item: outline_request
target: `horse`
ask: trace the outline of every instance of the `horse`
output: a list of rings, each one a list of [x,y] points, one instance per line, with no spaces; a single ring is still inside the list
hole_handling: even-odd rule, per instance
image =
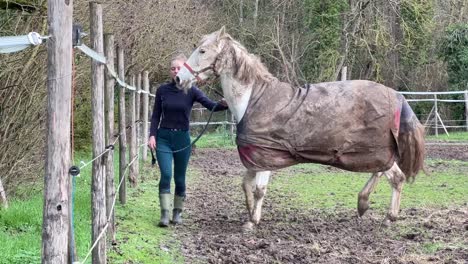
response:
[[[385,175],[392,186],[391,204],[383,221],[387,226],[398,219],[401,193],[405,180],[412,183],[419,171],[424,170],[424,129],[404,97],[395,90],[375,82],[364,80],[357,80],[311,84],[301,87],[294,87],[288,83],[282,82],[272,75],[256,55],[249,53],[245,47],[229,35],[223,26],[220,30],[204,36],[175,78],[179,89],[187,90],[195,83],[205,82],[209,79],[218,78],[226,101],[237,122],[237,132],[236,143],[240,158],[247,170],[242,182],[249,219],[243,226],[247,230],[251,230],[260,223],[262,206],[272,171],[300,163],[310,162],[328,165],[354,172],[372,172],[371,177],[359,193],[357,209],[360,218],[369,209],[369,197],[375,188],[380,178]]]

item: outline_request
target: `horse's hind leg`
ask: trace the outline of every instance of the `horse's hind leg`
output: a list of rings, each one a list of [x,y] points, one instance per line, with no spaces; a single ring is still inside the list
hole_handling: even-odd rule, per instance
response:
[[[395,162],[391,169],[384,173],[388,179],[392,187],[392,195],[390,207],[386,217],[385,222],[387,225],[391,221],[396,221],[397,219],[400,207],[401,192],[403,187],[403,184],[406,178],[404,174]]]
[[[380,178],[383,174],[382,172],[377,172],[379,173],[373,173],[371,177],[363,188],[360,192],[358,196],[358,212],[359,216],[361,216],[368,210],[369,206],[369,198],[370,194],[374,191]]]
[[[255,175],[256,175],[255,171],[247,170],[247,171],[243,179],[242,186],[245,196],[246,200],[246,204],[249,215],[249,221],[252,217],[253,209],[254,197],[254,193],[253,193],[255,186]]]

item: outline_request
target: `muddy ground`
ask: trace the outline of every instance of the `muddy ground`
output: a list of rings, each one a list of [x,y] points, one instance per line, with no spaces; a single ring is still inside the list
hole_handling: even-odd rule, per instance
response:
[[[187,263],[362,263],[468,263],[468,204],[458,208],[442,208],[437,211],[419,208],[403,209],[398,224],[387,227],[382,226],[383,214],[369,210],[363,218],[358,218],[354,209],[342,209],[333,212],[310,208],[300,210],[290,209],[280,204],[287,200],[289,195],[270,192],[266,196],[261,224],[254,231],[247,233],[243,232],[242,225],[247,219],[243,195],[240,185],[243,172],[243,168],[235,150],[197,149],[191,162],[191,166],[202,172],[203,179],[189,185],[185,225],[176,227],[176,235],[182,242],[182,249]],[[428,145],[427,150],[429,158],[468,160],[468,146],[446,146]]]

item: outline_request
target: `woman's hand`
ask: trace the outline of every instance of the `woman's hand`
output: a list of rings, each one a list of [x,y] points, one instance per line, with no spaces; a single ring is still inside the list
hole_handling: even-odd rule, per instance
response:
[[[223,106],[228,107],[227,101],[223,98],[222,99],[218,101],[218,105],[219,104]]]
[[[156,148],[156,140],[154,136],[151,136],[149,139],[148,143],[148,147],[153,150],[157,149]]]

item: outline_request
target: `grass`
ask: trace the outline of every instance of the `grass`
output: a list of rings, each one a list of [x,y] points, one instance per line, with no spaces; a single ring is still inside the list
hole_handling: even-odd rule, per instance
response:
[[[441,141],[467,141],[468,143],[468,132],[450,132],[448,137],[446,133],[439,133],[439,136],[431,135],[426,135],[426,140]]]
[[[273,176],[269,190],[273,192],[281,192],[293,194],[287,206],[298,208],[304,207],[327,208],[343,207],[348,208],[355,208],[357,203],[357,195],[371,176],[367,173],[354,173],[343,171],[329,171],[326,166],[314,164],[301,164],[289,169],[282,170]],[[428,176],[421,173],[413,184],[404,184],[401,208],[455,206],[468,203],[468,188],[467,173],[457,168],[468,168],[468,162],[452,161],[444,161],[429,161],[429,165],[435,165],[447,167],[444,171],[436,172]],[[391,188],[384,176],[370,198],[371,207],[380,210],[387,210],[391,196]]]
[[[225,148],[229,149],[236,148],[235,139],[230,136],[227,132],[216,132],[214,133],[206,134],[201,137],[196,143],[196,147],[203,148]],[[196,138],[199,134],[197,134],[192,136],[192,141]]]
[[[10,201],[10,207],[6,210],[0,210],[0,249],[0,263],[41,263],[42,231],[43,197],[43,192],[34,192],[26,199],[14,199]],[[78,256],[84,256],[91,244],[90,240],[91,235],[90,228],[91,220],[90,197],[90,167],[83,169],[80,177],[76,178],[77,185],[76,185],[74,209],[74,224],[76,248]],[[83,154],[77,154],[77,160],[84,158]]]
[[[196,146],[202,148],[228,148],[228,149],[236,147],[235,140],[235,136],[232,138],[228,132],[217,131],[217,132],[206,134],[204,135],[197,141]],[[468,132],[450,132],[448,137],[445,133],[440,133],[439,136],[431,135],[426,135],[426,141],[464,141],[468,143]],[[192,133],[192,141],[200,134],[197,133]]]
[[[147,178],[136,188],[127,187],[127,205],[121,205],[117,202],[116,211],[117,223],[117,245],[108,244],[108,255],[109,263],[183,263],[184,260],[179,249],[181,244],[175,236],[172,228],[162,229],[156,226],[159,215],[157,191],[157,173],[155,168],[141,168],[141,174]],[[269,192],[290,193],[292,198],[288,201],[281,200],[281,207],[309,207],[330,209],[340,207],[355,208],[358,193],[369,178],[369,174],[330,171],[326,166],[314,164],[302,164],[275,172],[269,187]],[[33,191],[26,197],[10,200],[8,210],[0,209],[0,264],[31,263],[41,263],[43,192]],[[438,207],[462,205],[468,203],[468,183],[466,170],[468,162],[435,160],[430,160],[429,165],[443,168],[429,176],[422,174],[418,176],[414,184],[405,184],[403,191],[402,208],[419,207]],[[76,178],[76,192],[74,206],[74,229],[77,252],[79,259],[83,259],[91,246],[91,204],[90,199],[91,165],[81,171],[81,176]],[[385,178],[371,196],[371,210],[386,210],[390,201],[391,189]],[[234,148],[235,146],[228,134],[216,133],[203,136],[197,144],[199,148],[212,147]],[[76,153],[75,163],[90,160],[90,151]],[[437,251],[439,244],[423,244],[421,249],[428,253]],[[118,171],[118,151],[115,151],[115,171]],[[462,133],[461,138],[465,137],[467,133]],[[89,257],[87,263],[91,263]]]
[[[140,184],[138,188],[127,188],[128,203],[122,207],[117,200],[116,212],[118,221],[117,234],[118,244],[108,251],[109,263],[156,263],[181,263],[182,259],[178,250],[177,241],[171,242],[172,230],[157,228],[155,219],[159,219],[157,199],[156,179],[154,178]],[[9,209],[0,209],[0,264],[41,263],[43,198],[43,192],[35,192],[26,198],[9,200]],[[78,260],[83,260],[91,246],[91,196],[90,192],[91,180],[91,165],[82,170],[80,176],[76,178],[76,187],[74,203],[74,230]],[[80,160],[87,161],[91,159],[90,152],[80,152],[75,155],[75,163],[79,164]],[[118,171],[118,155],[115,159],[115,171]],[[90,256],[85,263],[91,263]],[[112,246],[107,242],[108,247]]]
[[[157,224],[160,217],[157,187],[157,181],[154,177],[156,169],[147,167],[140,169],[140,175],[145,177],[145,181],[140,183],[137,188],[127,188],[127,204],[116,206],[116,221],[118,225],[116,236],[118,244],[109,251],[108,255],[109,263],[153,263],[170,264],[183,263],[183,258],[179,251],[180,243],[174,237],[172,228],[158,228]],[[148,175],[153,176],[148,178]]]

